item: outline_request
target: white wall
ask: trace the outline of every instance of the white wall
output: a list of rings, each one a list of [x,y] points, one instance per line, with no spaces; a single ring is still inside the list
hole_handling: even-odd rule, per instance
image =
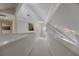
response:
[[[16,23],[17,25],[16,26],[17,26],[16,32],[18,32],[18,33],[24,33],[24,32],[28,32],[28,30],[26,30],[27,28],[24,28],[28,26],[27,26],[25,21],[27,21],[27,22],[32,22],[35,24],[34,26],[35,27],[35,32],[37,32],[40,33],[41,30],[41,26],[39,22],[44,20],[41,19],[41,17],[44,18],[45,21],[47,17],[49,12],[49,10],[51,6],[52,5],[47,3],[46,4],[21,4],[19,9],[18,9],[17,14],[16,14],[18,18],[18,19],[15,20],[18,20],[17,23]],[[27,14],[30,14],[30,17],[27,16]],[[38,14],[36,12],[38,12]],[[22,27],[22,26],[24,26]],[[42,16],[43,15],[43,16]],[[41,17],[40,16],[41,16]],[[21,22],[22,21],[22,22]],[[22,25],[21,25],[22,24]]]
[[[41,25],[39,21],[37,22],[36,20],[35,22],[31,21],[28,19],[27,20],[29,21],[25,21],[25,20],[21,18],[17,18],[15,22],[16,22],[16,33],[25,33],[29,32],[28,29],[28,23],[33,23],[34,25],[34,32],[41,34],[40,33],[41,29]],[[32,31],[31,30],[31,32],[32,32]]]
[[[16,33],[25,33],[28,31],[27,27],[28,29],[27,25],[27,22],[21,20],[17,20],[16,23]]]
[[[50,23],[53,25],[53,24],[57,24],[59,26],[65,27],[65,26],[77,31],[79,34],[79,25],[78,27],[79,23],[79,4],[75,4],[71,3],[73,4],[69,3],[70,4],[66,3],[65,4],[61,4],[54,15],[52,16],[49,22]]]

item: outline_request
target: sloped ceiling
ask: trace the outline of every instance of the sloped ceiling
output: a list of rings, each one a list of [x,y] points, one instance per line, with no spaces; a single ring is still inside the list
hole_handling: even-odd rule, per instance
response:
[[[28,4],[31,9],[43,20],[46,20],[48,14],[51,6],[51,3],[37,3],[39,4],[35,3],[37,4]]]
[[[20,3],[19,4],[17,3],[0,3],[0,12],[6,13],[9,14],[7,13],[11,14],[15,14],[15,11],[16,7],[17,7],[16,14],[19,18],[24,18],[21,20],[26,20],[31,19],[31,21],[35,21],[33,20],[39,21],[43,21],[44,22],[48,20],[49,19],[48,16],[52,16],[49,14],[52,13],[54,8],[52,10],[51,7],[51,6],[55,7],[55,3],[22,3],[24,4]],[[20,7],[18,8],[19,7],[16,6],[20,5]],[[51,10],[51,12],[49,11]],[[28,17],[28,15],[29,15],[29,16]]]
[[[17,16],[22,17],[28,19],[36,20],[41,21],[46,21],[50,10],[51,9],[51,5],[53,4],[49,3],[27,3],[25,4],[26,3],[22,4],[21,9],[20,7],[18,14],[17,12]],[[29,17],[27,16],[29,13],[30,16]],[[52,10],[53,12],[53,9]]]
[[[40,19],[31,9],[32,8],[29,8],[27,4],[22,4],[22,5],[18,11],[16,15],[18,16],[16,17],[22,18],[24,19],[21,19],[26,21],[31,19],[31,21],[37,20],[41,20]],[[29,16],[28,17],[28,15],[29,15]]]
[[[61,4],[60,7],[59,7],[54,15],[55,16],[52,16],[50,21],[48,22],[51,23],[53,26],[53,24],[57,24],[59,26],[63,27],[67,27],[78,32],[79,32],[79,25],[78,27],[79,23],[79,4],[75,4],[71,3],[67,4],[69,3],[64,3],[66,4]]]

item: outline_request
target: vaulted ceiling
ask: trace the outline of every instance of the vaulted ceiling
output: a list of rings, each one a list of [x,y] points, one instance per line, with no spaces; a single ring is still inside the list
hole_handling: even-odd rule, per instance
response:
[[[54,12],[54,10],[57,4],[55,3],[23,3],[25,4],[21,4],[21,5],[17,12],[17,16],[22,17],[28,19],[28,18],[33,20],[46,21],[50,18],[47,17],[53,15],[50,13]],[[28,15],[29,13],[29,17]]]
[[[35,21],[33,20],[37,21],[41,21],[45,22],[49,20],[51,18],[49,16],[53,15],[53,11],[54,13],[57,7],[57,3],[0,3],[0,12],[2,12],[7,14],[11,14],[16,16],[22,20],[28,21],[27,20],[31,19],[31,21]],[[0,13],[0,14],[1,14],[2,13]]]

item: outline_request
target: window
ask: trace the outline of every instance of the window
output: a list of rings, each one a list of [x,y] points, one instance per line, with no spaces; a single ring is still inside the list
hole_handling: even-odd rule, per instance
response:
[[[32,23],[28,23],[28,30],[30,31],[34,31],[34,25]]]

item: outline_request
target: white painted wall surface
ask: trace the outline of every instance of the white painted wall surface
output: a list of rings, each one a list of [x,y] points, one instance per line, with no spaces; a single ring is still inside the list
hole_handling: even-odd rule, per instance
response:
[[[27,22],[26,21],[18,20],[16,22],[16,33],[26,33],[28,31]]]
[[[63,27],[67,27],[76,31],[79,33],[79,25],[78,27],[79,23],[79,4],[74,3],[76,4],[70,3],[72,4],[64,3],[66,4],[61,4],[58,8],[56,12],[51,18],[49,22],[53,25],[53,24],[57,24],[59,26]]]
[[[38,20],[38,23],[37,21],[33,22],[35,21],[30,21],[29,19],[17,18],[15,22],[16,22],[16,33],[24,33],[31,32],[35,32],[39,34],[40,36],[41,30],[41,24]],[[34,25],[34,31],[28,31],[28,23],[33,23]],[[26,21],[27,20],[29,21]]]

